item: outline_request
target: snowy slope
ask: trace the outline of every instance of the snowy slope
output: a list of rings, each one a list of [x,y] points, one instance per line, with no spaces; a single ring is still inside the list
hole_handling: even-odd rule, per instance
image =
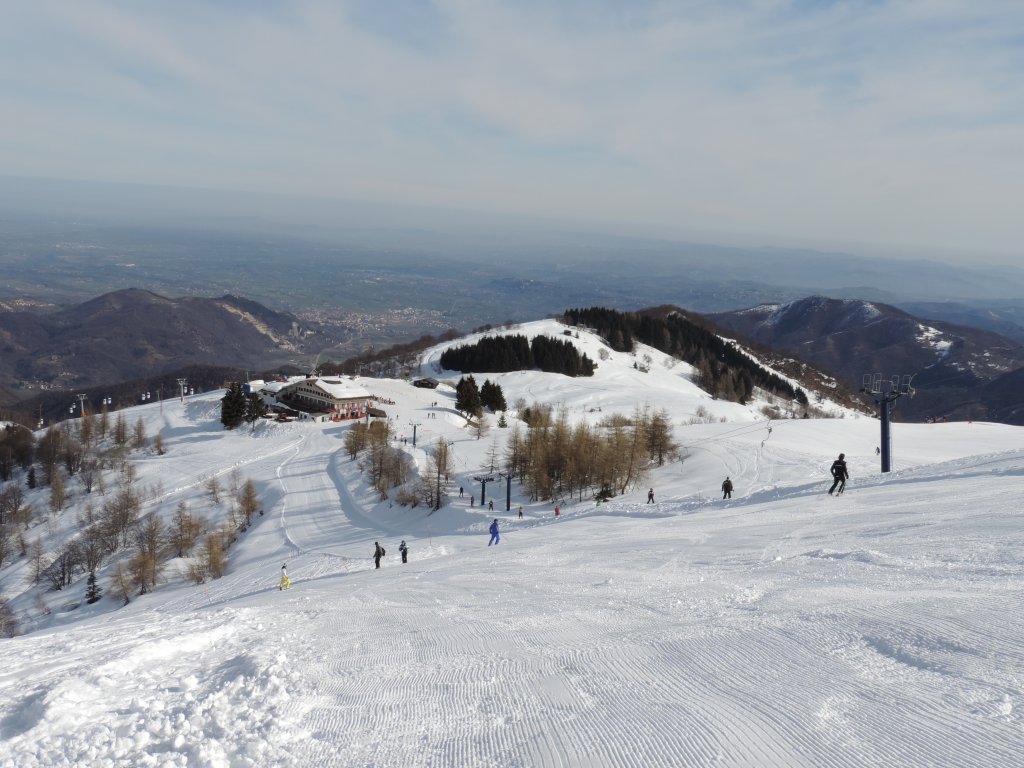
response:
[[[1021,428],[979,423],[894,425],[894,473],[878,474],[878,422],[863,417],[765,422],[757,408],[713,401],[691,384],[683,363],[670,367],[654,352],[649,374],[632,369],[633,357],[613,354],[589,380],[526,372],[476,376],[501,383],[507,398],[563,404],[573,419],[593,419],[645,405],[669,410],[686,458],[652,471],[656,503],[646,504],[646,486],[603,505],[565,503],[557,520],[550,504],[528,502],[513,483],[512,513],[504,513],[504,487],[488,486],[495,513],[467,505],[498,429],[477,441],[454,411],[452,389],[420,390],[400,381],[360,380],[361,386],[396,403],[385,407],[401,435],[418,423],[415,460],[438,435],[452,441],[458,468],[451,504],[437,513],[380,503],[341,449],[345,426],[302,422],[222,432],[217,393],[130,409],[167,442],[167,455],[138,457],[140,481],[154,489],[145,511],[169,516],[181,499],[212,515],[202,478],[239,471],[256,482],[266,512],[232,549],[228,575],[201,587],[188,586],[169,568],[166,584],[122,609],[113,599],[82,605],[83,583],[42,596],[51,612],[42,613],[22,560],[0,571],[0,586],[29,632],[0,643],[0,766],[27,766],[1004,766],[1024,764],[1024,646],[1022,632],[1024,454]],[[80,491],[67,511],[32,530],[52,548],[71,533],[86,500]],[[827,497],[827,468],[838,451],[845,451],[852,475],[846,495]],[[488,549],[486,528],[497,514],[503,540]],[[274,585],[286,560],[294,587],[282,593]],[[379,572],[370,557],[376,540],[389,549]],[[581,334],[580,344],[596,362],[599,340]],[[730,502],[717,489],[727,474],[737,486]],[[431,376],[440,348],[425,355],[423,374]],[[410,563],[400,564],[398,540],[410,542]],[[710,423],[691,424],[699,406],[708,410]]]

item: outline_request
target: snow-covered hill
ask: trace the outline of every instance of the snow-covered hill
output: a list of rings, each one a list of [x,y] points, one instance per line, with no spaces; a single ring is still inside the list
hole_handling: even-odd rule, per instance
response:
[[[878,421],[835,408],[837,419],[765,420],[760,408],[711,400],[692,383],[692,369],[649,350],[601,357],[601,341],[583,331],[575,342],[599,365],[595,377],[575,379],[535,372],[477,375],[501,384],[508,401],[559,403],[577,421],[648,406],[669,411],[684,458],[654,470],[645,486],[600,506],[563,500],[557,520],[550,502],[531,502],[514,482],[509,513],[500,481],[486,486],[496,511],[468,504],[500,428],[478,440],[453,408],[454,389],[422,390],[398,380],[359,380],[383,401],[404,449],[420,466],[437,436],[450,441],[457,467],[450,504],[436,513],[379,501],[341,447],[347,425],[315,422],[269,423],[225,433],[219,424],[219,392],[129,410],[166,443],[166,455],[136,454],[138,483],[152,490],[143,512],[170,518],[181,500],[206,516],[218,513],[204,488],[210,476],[252,478],[266,513],[233,545],[227,575],[199,587],[187,585],[175,560],[157,590],[123,607],[111,597],[86,606],[84,579],[57,593],[26,585],[31,563],[20,558],[0,571],[0,589],[13,605],[25,635],[0,641],[0,766],[29,766],[1019,766],[1024,745],[1024,650],[1021,618],[1024,558],[1019,499],[1024,491],[1022,428],[982,423],[894,424],[893,473],[878,473]],[[71,501],[61,515],[40,518],[26,535],[53,551],[74,532],[90,498],[70,480]],[[827,497],[828,465],[842,450],[853,475],[843,497]],[[421,372],[454,384],[460,375],[436,370],[439,348],[425,354]],[[562,327],[546,321],[513,330],[561,334]],[[487,526],[499,518],[501,543],[488,548]],[[288,592],[275,588],[284,561],[294,584]],[[726,475],[736,484],[732,500],[722,501],[719,488]],[[379,571],[371,558],[375,540],[388,549]],[[411,546],[408,565],[397,556],[402,538]],[[650,354],[649,373],[632,366]],[[28,497],[44,510],[43,490]]]

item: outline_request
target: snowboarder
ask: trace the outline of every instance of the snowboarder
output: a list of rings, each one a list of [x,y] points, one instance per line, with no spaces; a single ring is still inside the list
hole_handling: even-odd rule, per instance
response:
[[[281,579],[279,585],[279,591],[286,589],[290,589],[290,580],[288,576],[287,571],[286,564],[283,564],[281,570]]]
[[[842,494],[845,488],[845,483],[849,476],[845,459],[845,454],[840,453],[836,461],[832,463],[830,471],[833,477],[834,481],[828,492],[831,496],[835,491],[837,496]]]
[[[380,567],[380,562],[381,558],[385,556],[386,553],[384,548],[378,543],[380,542],[375,542],[375,551],[374,555],[375,565],[378,570]]]
[[[729,477],[727,476],[722,485],[723,499],[731,499],[731,493],[733,489],[733,485]]]
[[[648,503],[654,503],[654,493],[653,488],[650,488],[648,493],[647,502]]]
[[[401,554],[403,564],[407,563],[408,548],[405,541],[402,540],[399,547],[399,550]]]
[[[498,519],[494,519],[494,520],[489,529],[491,536],[488,546],[491,546],[492,544],[496,545],[500,543],[500,536],[498,524]]]

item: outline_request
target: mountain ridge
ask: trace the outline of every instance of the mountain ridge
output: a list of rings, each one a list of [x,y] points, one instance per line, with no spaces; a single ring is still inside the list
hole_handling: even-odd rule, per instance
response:
[[[999,381],[1024,367],[1024,344],[991,331],[939,321],[925,321],[896,307],[878,302],[814,296],[783,304],[767,304],[731,312],[710,314],[706,317],[728,331],[741,334],[771,347],[797,355],[803,360],[831,372],[851,386],[857,387],[865,375],[881,373],[884,380],[894,375],[913,375],[917,396],[900,402],[900,419],[921,419],[938,416],[973,419],[990,419],[996,414],[1018,414],[1007,401],[1008,388],[999,386]]]
[[[85,302],[44,314],[21,310],[0,314],[0,385],[25,397],[34,389],[80,389],[162,374],[191,365],[214,365],[239,368],[260,368],[331,345],[333,339],[323,327],[301,321],[287,313],[276,312],[250,300],[228,294],[215,298],[192,297],[169,298],[144,289],[132,288],[107,293]]]

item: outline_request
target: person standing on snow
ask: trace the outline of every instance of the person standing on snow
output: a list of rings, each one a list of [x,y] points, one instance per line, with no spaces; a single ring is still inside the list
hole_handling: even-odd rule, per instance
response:
[[[845,483],[849,476],[844,454],[840,453],[836,461],[833,462],[830,471],[834,481],[828,492],[831,496],[835,491],[837,496],[842,494],[845,488]]]
[[[654,493],[653,488],[650,488],[648,493],[647,502],[648,503],[654,503]]]
[[[378,543],[380,542],[375,542],[375,551],[374,555],[375,565],[378,570],[380,567],[380,561],[382,557],[386,555],[385,549]]]
[[[408,548],[405,541],[402,540],[399,547],[399,550],[401,554],[403,564],[407,563]]]
[[[518,505],[518,518],[521,519],[523,518],[523,509],[522,505]]]
[[[290,589],[290,580],[287,573],[286,564],[283,564],[281,570],[281,579],[279,583],[279,591],[286,589]]]
[[[731,499],[731,493],[733,489],[733,485],[728,475],[722,485],[723,495],[723,499]]]
[[[493,499],[492,499],[488,501],[489,509],[489,511],[493,511],[494,506]]]
[[[498,523],[498,519],[494,519],[494,520],[489,529],[491,536],[488,546],[491,546],[492,544],[496,545],[500,543],[500,536]]]

